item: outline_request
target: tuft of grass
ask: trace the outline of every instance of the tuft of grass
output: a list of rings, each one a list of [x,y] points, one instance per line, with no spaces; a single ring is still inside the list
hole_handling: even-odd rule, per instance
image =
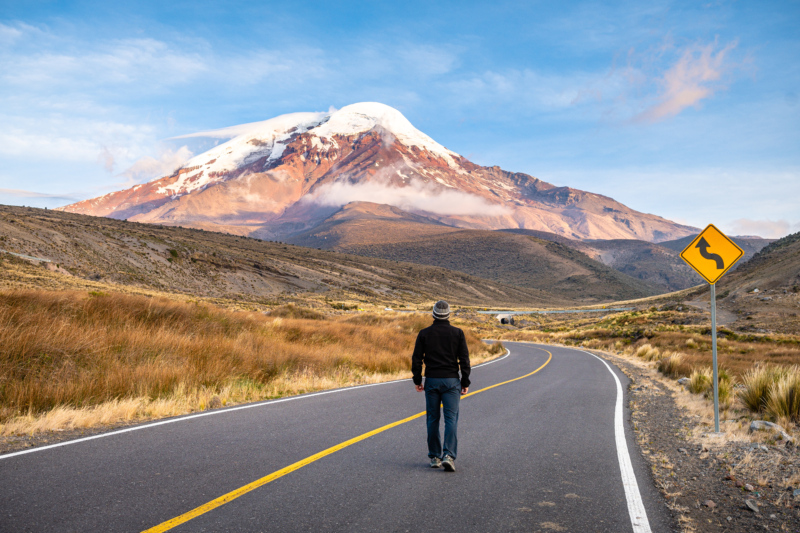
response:
[[[299,307],[293,304],[286,304],[288,305],[281,306],[274,309],[269,312],[269,316],[279,318],[303,319],[316,320],[321,320],[325,318],[325,315],[312,309]]]
[[[506,349],[500,340],[491,344],[488,351],[489,354],[494,355],[505,354]]]
[[[661,356],[659,349],[654,347],[648,343],[642,345],[636,350],[635,355],[638,357],[648,361],[658,360]]]
[[[720,366],[718,369],[718,396],[720,407],[725,410],[731,406],[734,396],[733,392],[735,384],[735,379],[725,367]],[[713,402],[713,389],[710,385],[705,391],[704,396],[708,399]],[[713,376],[711,370],[709,370],[709,384],[713,383]]]
[[[685,363],[683,354],[678,352],[674,352],[661,358],[657,363],[658,370],[665,375],[672,378],[677,378],[686,376],[691,373],[691,367]]]
[[[800,421],[800,368],[795,366],[790,369],[773,384],[770,387],[768,397],[765,404],[765,412],[780,421],[791,421],[795,422]]]
[[[770,395],[771,390],[780,379],[787,375],[789,371],[786,367],[782,367],[773,365],[757,365],[744,374],[742,378],[744,389],[738,393],[738,397],[750,411],[757,413],[764,412]]]
[[[338,302],[334,302],[329,305],[334,309],[345,310],[345,311],[349,310],[353,310],[357,309],[358,305],[350,305],[343,303]]]
[[[694,369],[689,377],[690,380],[688,386],[688,390],[694,394],[703,394],[712,386],[712,369],[706,367]]]

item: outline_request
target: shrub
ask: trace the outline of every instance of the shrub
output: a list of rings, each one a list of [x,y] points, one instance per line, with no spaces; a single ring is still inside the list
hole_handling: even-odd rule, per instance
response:
[[[693,370],[689,378],[688,390],[695,394],[705,393],[711,386],[712,382],[712,370],[708,367]]]

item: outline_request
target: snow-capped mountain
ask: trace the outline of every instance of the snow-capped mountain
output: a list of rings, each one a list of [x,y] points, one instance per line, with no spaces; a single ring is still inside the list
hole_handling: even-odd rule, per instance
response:
[[[283,237],[312,228],[346,204],[365,201],[391,205],[450,226],[486,229],[524,228],[553,232],[573,238],[590,239],[632,238],[653,241],[669,240],[691,234],[694,229],[651,215],[637,212],[607,197],[566,187],[557,187],[525,174],[478,166],[417,130],[399,111],[379,103],[358,103],[332,112],[287,114],[265,121],[228,128],[235,137],[189,160],[172,174],[141,185],[63,207],[66,211],[122,219],[208,229],[272,239]]]

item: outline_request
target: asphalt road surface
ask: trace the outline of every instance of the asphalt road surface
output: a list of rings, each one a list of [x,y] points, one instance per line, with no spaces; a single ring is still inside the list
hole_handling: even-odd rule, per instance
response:
[[[219,410],[208,416],[188,417],[60,446],[0,456],[0,531],[116,532],[167,531],[183,532],[334,531],[479,531],[672,532],[673,524],[634,441],[624,400],[619,396],[629,381],[618,369],[581,350],[507,342],[511,355],[473,370],[471,394],[461,399],[458,455],[455,474],[428,467],[424,416],[424,395],[415,391],[410,380],[303,396],[241,408]]]

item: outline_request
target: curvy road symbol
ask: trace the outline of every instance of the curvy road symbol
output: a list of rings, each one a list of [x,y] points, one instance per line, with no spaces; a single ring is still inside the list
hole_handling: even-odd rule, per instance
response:
[[[695,247],[699,249],[702,257],[706,259],[715,261],[717,269],[720,270],[724,269],[724,260],[720,255],[708,252],[708,248],[710,245],[703,236]]]

